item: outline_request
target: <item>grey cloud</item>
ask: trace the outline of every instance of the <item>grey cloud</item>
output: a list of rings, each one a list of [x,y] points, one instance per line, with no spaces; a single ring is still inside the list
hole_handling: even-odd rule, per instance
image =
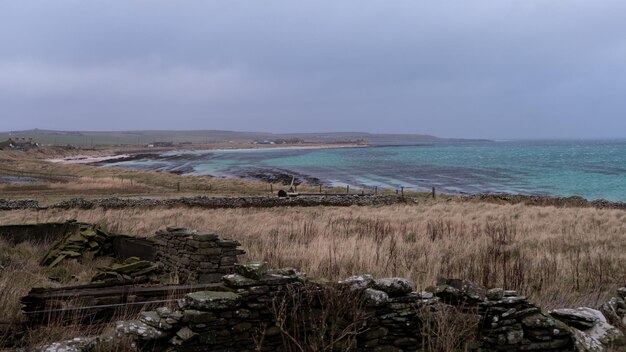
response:
[[[617,0],[583,1],[399,1],[191,1],[0,1],[0,103],[3,108],[0,130],[27,128],[100,129],[180,128],[288,131],[357,130],[376,132],[410,132],[462,137],[624,137],[626,101],[619,95],[626,89],[626,28],[622,23],[626,13],[626,3]]]

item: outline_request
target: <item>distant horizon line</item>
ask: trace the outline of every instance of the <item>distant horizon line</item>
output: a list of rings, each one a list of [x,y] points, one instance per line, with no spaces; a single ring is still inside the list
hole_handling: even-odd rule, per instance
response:
[[[444,137],[432,134],[424,133],[390,132],[348,131],[329,131],[307,132],[280,132],[220,129],[145,129],[111,130],[100,130],[78,129],[74,130],[35,128],[29,129],[0,131],[0,134],[22,134],[32,132],[76,133],[128,133],[151,132],[174,133],[197,132],[215,132],[232,133],[255,134],[286,135],[310,135],[333,134],[360,134],[378,136],[413,136],[428,137],[436,139],[449,140],[478,140],[498,142],[515,141],[557,141],[580,140],[626,140],[626,136],[618,137]]]

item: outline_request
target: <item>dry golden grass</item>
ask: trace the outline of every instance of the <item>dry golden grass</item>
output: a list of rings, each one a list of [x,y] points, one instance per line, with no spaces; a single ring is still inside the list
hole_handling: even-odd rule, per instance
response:
[[[32,347],[43,343],[72,338],[80,331],[83,335],[109,330],[110,332],[110,327],[102,326],[78,326],[70,327],[52,323],[37,329],[25,329],[23,325],[25,318],[21,312],[20,298],[24,296],[34,287],[58,287],[64,285],[71,285],[88,283],[94,274],[97,267],[109,265],[112,258],[93,258],[88,256],[80,262],[73,260],[67,260],[52,268],[40,266],[38,262],[46,251],[51,247],[52,243],[29,243],[25,242],[14,246],[0,240],[0,349],[5,343],[14,339],[13,332],[23,333],[22,342],[25,346]]]
[[[81,317],[76,318],[77,323],[68,325],[53,321],[36,328],[28,328],[24,326],[25,318],[22,314],[21,309],[20,298],[24,296],[34,287],[56,287],[89,283],[98,266],[108,266],[113,259],[104,257],[100,258],[94,258],[88,255],[79,262],[75,260],[67,260],[52,268],[40,266],[38,262],[46,251],[51,247],[52,243],[29,243],[25,242],[14,246],[0,240],[0,351],[5,343],[16,342],[13,333],[17,331],[21,338],[20,344],[28,348],[48,343],[70,339],[77,336],[87,336],[113,332],[111,325],[88,325],[80,324]],[[112,350],[122,350],[123,346],[115,345]],[[132,318],[127,314],[119,315],[126,318]]]
[[[39,265],[39,261],[52,244],[48,243],[42,243],[34,244],[26,242],[14,246],[0,240],[0,293],[0,321],[5,323],[12,322],[18,324],[22,321],[21,308],[19,298],[27,294],[32,287],[55,287],[66,285],[88,283],[95,273],[98,266],[105,266],[111,262],[111,258],[93,258],[88,256],[80,262],[73,260],[67,260],[53,268],[44,267]],[[54,277],[54,281],[49,279]]]
[[[474,202],[470,203],[438,201],[425,204],[378,207],[335,207],[207,210],[183,208],[173,208],[106,210],[52,210],[39,211],[25,210],[4,212],[0,223],[30,223],[40,221],[58,221],[73,218],[83,221],[106,224],[111,230],[149,236],[157,229],[167,226],[182,226],[194,229],[212,231],[239,240],[248,253],[242,260],[267,260],[272,267],[297,267],[312,276],[335,279],[355,274],[370,273],[376,276],[399,276],[411,278],[421,289],[433,284],[439,275],[471,280],[489,286],[500,286],[519,290],[547,308],[584,305],[596,307],[626,281],[626,211],[585,208],[532,207],[521,205],[502,205]]]

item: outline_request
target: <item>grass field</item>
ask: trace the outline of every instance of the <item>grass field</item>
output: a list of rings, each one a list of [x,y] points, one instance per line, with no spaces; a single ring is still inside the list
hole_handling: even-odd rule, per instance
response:
[[[519,290],[546,308],[567,307],[582,305],[596,307],[626,282],[626,212],[621,210],[599,210],[591,208],[563,208],[434,201],[430,203],[379,207],[334,207],[255,209],[228,209],[206,210],[182,208],[163,209],[83,210],[8,211],[3,213],[1,223],[26,223],[75,219],[107,225],[111,230],[149,236],[157,229],[167,226],[180,226],[215,232],[241,241],[248,253],[244,260],[266,260],[273,267],[296,267],[312,276],[335,280],[355,274],[370,273],[376,276],[399,276],[411,278],[421,289],[433,284],[438,276],[468,279],[490,287],[498,286]]]

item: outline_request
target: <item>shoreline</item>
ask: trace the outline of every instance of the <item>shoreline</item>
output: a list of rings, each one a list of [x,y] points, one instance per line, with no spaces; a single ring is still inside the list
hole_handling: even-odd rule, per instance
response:
[[[161,155],[169,153],[215,152],[245,152],[256,151],[279,150],[306,150],[329,149],[354,148],[363,148],[370,147],[370,145],[350,144],[340,144],[336,145],[330,144],[301,146],[297,145],[283,146],[279,146],[275,147],[263,145],[257,148],[242,148],[238,147],[228,148],[222,148],[178,149],[161,149],[157,150],[143,149],[139,151],[127,152],[118,151],[92,155],[77,155],[59,158],[44,159],[44,161],[53,163],[64,164],[95,164],[103,162],[109,162],[114,160],[131,158],[139,154],[150,154]]]
[[[223,158],[237,160],[242,157],[232,154],[230,157],[220,153],[229,153],[262,151],[311,150],[373,147],[353,144],[318,144],[316,145],[248,145],[229,148],[193,148],[179,149],[173,148],[157,150],[111,151],[97,155],[81,155],[45,160],[52,163],[65,164],[81,164],[93,166],[109,166],[115,169],[137,172],[154,172],[184,176],[201,177],[205,176],[215,179],[244,180],[260,181],[269,184],[289,185],[293,176],[296,185],[305,184],[316,188],[320,186],[327,188],[346,187],[347,184],[352,189],[367,189],[376,187],[381,190],[399,190],[402,184],[396,185],[379,180],[378,185],[356,178],[338,182],[340,178],[333,178],[333,173],[304,169],[299,169],[297,165],[281,166],[265,166],[261,164],[244,165],[240,162],[230,166],[195,170],[196,165],[204,158]],[[437,193],[451,196],[474,197],[487,194],[491,197],[512,197],[519,196],[545,198],[575,198],[577,193],[536,191],[527,187],[516,188],[480,187],[448,187],[444,182],[437,187]],[[625,202],[621,198],[600,192],[597,196],[579,197],[587,201]],[[404,185],[416,192],[428,192],[430,188]],[[252,156],[253,159],[270,157],[274,154]],[[134,159],[139,161],[139,167],[135,167]],[[144,165],[140,161],[150,161]],[[213,157],[212,152],[217,153]]]

